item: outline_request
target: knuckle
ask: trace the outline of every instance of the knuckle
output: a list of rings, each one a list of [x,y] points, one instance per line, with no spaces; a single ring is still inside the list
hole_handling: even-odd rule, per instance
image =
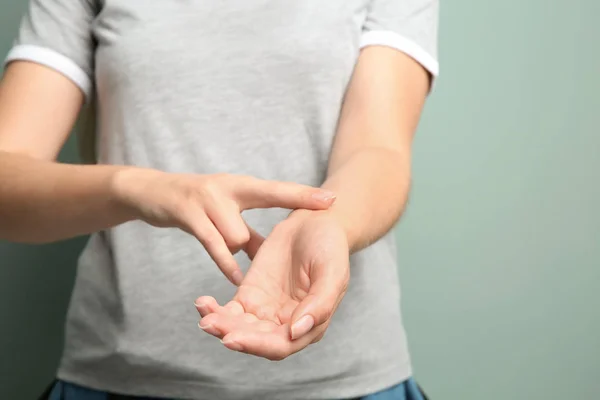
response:
[[[283,349],[277,349],[279,350],[274,350],[272,354],[270,354],[268,358],[272,361],[281,361],[285,359],[288,355]]]
[[[231,278],[233,273],[237,270],[238,270],[238,266],[234,258],[229,255],[229,253],[226,255],[221,256],[221,258],[218,262],[218,266],[221,270],[227,277]]]
[[[213,199],[217,198],[222,189],[227,183],[229,178],[229,174],[219,173],[220,174],[215,174],[204,180],[201,188],[201,192],[203,196],[208,198]]]
[[[332,318],[333,314],[333,309],[328,307],[323,312],[323,320],[324,322],[328,321]]]
[[[198,193],[199,197],[202,198],[203,201],[216,199],[215,198],[218,196],[217,192],[219,191],[218,186],[214,181],[208,180],[203,185],[199,190]]]
[[[239,249],[243,247],[250,239],[250,232],[246,229],[240,229],[232,232],[226,239],[227,246],[232,249]]]
[[[203,245],[207,248],[213,248],[217,245],[218,241],[218,237],[216,234],[204,232],[201,236],[201,240]]]

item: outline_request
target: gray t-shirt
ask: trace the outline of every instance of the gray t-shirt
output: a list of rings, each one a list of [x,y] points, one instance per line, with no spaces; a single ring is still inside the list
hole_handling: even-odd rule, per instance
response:
[[[135,165],[175,172],[250,174],[260,178],[298,182],[317,186],[322,183],[343,97],[361,47],[381,44],[409,54],[436,76],[437,0],[307,0],[299,1],[99,0],[33,0],[8,60],[24,59],[47,65],[72,79],[89,96],[98,96],[98,162]],[[132,222],[92,235],[79,261],[77,277],[67,320],[65,349],[58,373],[59,378],[94,388],[130,394],[190,399],[310,399],[347,398],[375,392],[408,378],[412,372],[399,307],[399,290],[394,239],[391,233],[351,258],[351,284],[323,341],[277,363],[231,351],[197,328],[198,315],[192,301],[200,295],[211,295],[226,302],[235,292],[195,239],[179,230],[154,228],[142,222]],[[248,222],[265,235],[287,214],[281,209],[245,212]],[[242,255],[235,256],[245,270],[250,262]]]

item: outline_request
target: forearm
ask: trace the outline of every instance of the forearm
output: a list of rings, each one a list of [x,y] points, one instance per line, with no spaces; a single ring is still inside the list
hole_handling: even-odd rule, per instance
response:
[[[408,150],[404,153],[382,147],[369,147],[356,152],[334,169],[330,168],[330,173],[323,187],[336,193],[337,199],[333,206],[326,212],[335,218],[343,227],[347,234],[350,250],[355,252],[371,244],[389,231],[394,225],[400,216],[406,204],[410,185],[410,155]]]
[[[399,218],[406,204],[410,185],[411,148],[413,139],[429,87],[429,73],[413,59],[404,53],[387,48],[375,46],[362,51],[346,94],[329,162],[328,176],[323,186],[337,193],[337,199],[330,212],[346,231],[351,251],[357,251],[374,242],[390,230]]]
[[[105,229],[127,221],[131,218],[130,213],[117,200],[113,189],[115,174],[126,167],[110,166],[85,166],[62,164],[34,159],[27,156],[0,152],[0,239],[18,242],[39,243],[56,241]]]

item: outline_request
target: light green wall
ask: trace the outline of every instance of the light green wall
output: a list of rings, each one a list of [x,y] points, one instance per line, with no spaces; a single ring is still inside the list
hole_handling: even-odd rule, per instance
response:
[[[600,399],[600,76],[600,2],[592,0],[512,0],[498,1],[442,0],[441,43],[442,76],[427,109],[415,149],[414,192],[409,210],[398,231],[404,292],[404,308],[415,361],[416,374],[435,399],[464,400],[486,399],[551,400]]]
[[[398,233],[404,293],[403,305],[413,351],[416,374],[433,399],[458,400],[543,400],[600,399],[600,211],[600,77],[600,51],[599,2],[591,0],[508,0],[501,2],[454,0],[442,2],[441,37],[442,74],[430,99],[415,147],[414,188],[410,206]],[[83,239],[61,244],[37,247],[0,244],[0,399],[29,400],[51,378],[60,350],[62,321],[73,277],[75,259]],[[7,51],[26,1],[3,0],[0,6],[0,54]],[[63,156],[73,160],[74,148],[71,142]]]
[[[53,378],[61,350],[63,322],[74,277],[76,259],[85,242],[84,237],[58,244],[39,246],[15,245],[0,241],[0,400],[34,400]],[[18,25],[20,16],[28,4],[23,0],[0,0],[0,58],[4,57],[10,47]],[[75,161],[76,148],[74,140],[70,140],[61,155],[62,161]]]

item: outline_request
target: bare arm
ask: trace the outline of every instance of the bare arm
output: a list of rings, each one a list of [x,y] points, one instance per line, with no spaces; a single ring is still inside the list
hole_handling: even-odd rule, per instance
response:
[[[343,226],[347,233],[351,251],[360,250],[387,233],[399,218],[407,201],[410,183],[411,145],[429,87],[429,75],[417,62],[403,53],[386,47],[367,47],[362,51],[346,96],[328,170],[328,177],[323,187],[333,191],[337,194],[337,201],[329,211]]]
[[[215,299],[208,296],[197,299],[197,308],[203,318],[199,326],[210,334],[221,338],[226,347],[278,361],[321,339],[348,287],[350,276],[348,252],[359,250],[386,233],[398,219],[406,203],[410,180],[410,147],[428,89],[428,73],[412,59],[398,51],[381,47],[367,47],[361,54],[347,93],[324,187],[337,193],[337,200],[330,209],[323,211],[297,210],[277,226],[264,242],[255,234],[253,250],[248,252],[253,261],[240,289],[228,307],[220,307]],[[278,321],[264,317],[264,309],[277,310]],[[233,316],[229,307],[236,304],[240,312]],[[290,317],[285,310],[290,304],[294,307]],[[275,292],[277,296],[264,296]]]
[[[13,62],[7,68],[5,75],[0,83],[0,239],[23,242],[49,242],[92,232],[116,225],[132,218],[123,207],[115,200],[111,186],[114,174],[124,167],[67,165],[54,162],[73,126],[83,102],[83,94],[77,86],[64,76],[48,68],[29,62]]]
[[[68,79],[48,68],[25,62],[15,62],[10,65],[0,85],[0,239],[36,243],[54,241],[106,229],[130,220],[139,219],[158,227],[177,227],[195,236],[230,280],[238,285],[243,276],[232,254],[247,245],[251,233],[239,213],[245,209],[276,207],[295,209],[325,210],[333,203],[333,194],[319,188],[313,188],[293,183],[267,181],[246,176],[219,174],[172,174],[156,170],[122,166],[86,166],[59,164],[55,160],[71,129],[81,107],[83,96],[80,90]]]

